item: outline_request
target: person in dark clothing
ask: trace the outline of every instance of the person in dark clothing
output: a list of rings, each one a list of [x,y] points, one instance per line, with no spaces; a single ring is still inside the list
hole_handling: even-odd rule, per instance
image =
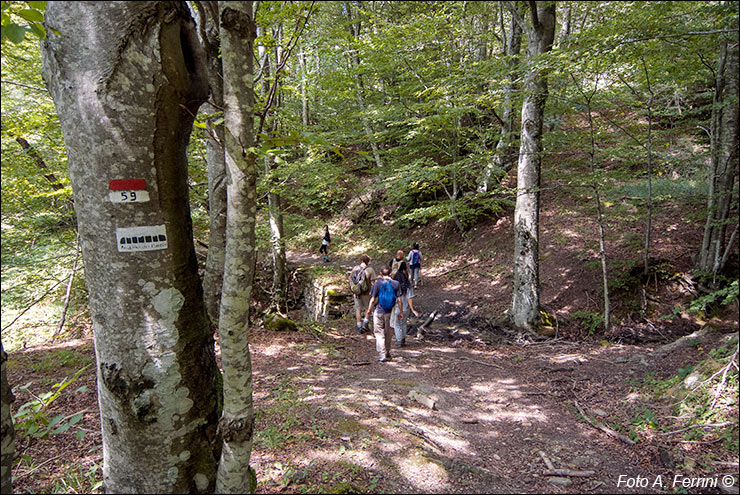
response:
[[[330,262],[330,258],[328,256],[328,249],[331,239],[329,229],[327,224],[324,228],[324,233],[321,246],[319,252],[324,254],[323,260],[326,262]]]

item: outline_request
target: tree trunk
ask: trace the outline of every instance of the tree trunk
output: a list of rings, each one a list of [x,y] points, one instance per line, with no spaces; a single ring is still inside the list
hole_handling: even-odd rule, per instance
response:
[[[6,368],[7,355],[0,340],[0,371],[1,401],[1,451],[0,460],[1,474],[0,491],[4,494],[12,494],[12,468],[15,454],[14,429],[11,413],[11,405],[15,399],[13,395],[7,379]]]
[[[711,144],[711,158],[709,174],[709,181],[708,211],[701,249],[697,258],[696,268],[705,275],[710,275],[713,282],[723,269],[727,259],[726,253],[732,249],[727,240],[727,226],[731,224],[730,213],[735,178],[738,173],[738,106],[737,102],[738,88],[738,47],[736,43],[731,45],[724,41],[721,49],[712,115]]]
[[[304,129],[307,129],[309,121],[309,109],[307,91],[307,69],[305,61],[305,55],[302,48],[298,55],[300,78],[301,78],[300,83],[301,105],[302,111],[301,115]]]
[[[253,440],[254,414],[252,395],[252,372],[248,338],[249,312],[256,257],[255,223],[256,213],[256,156],[252,149],[254,142],[254,98],[253,61],[256,30],[252,1],[239,2],[219,2],[224,81],[225,123],[225,159],[228,182],[227,195],[226,258],[220,313],[219,332],[224,373],[224,405],[219,427],[223,437],[223,447],[219,465],[216,489],[218,493],[252,493],[256,485],[254,471],[249,465]]]
[[[514,96],[519,87],[516,81],[518,77],[519,59],[521,48],[521,40],[522,30],[516,20],[512,18],[510,29],[505,42],[504,52],[507,58],[507,65],[509,70],[508,79],[504,86],[504,98],[500,136],[492,161],[486,168],[481,191],[486,193],[489,189],[493,174],[499,174],[504,175],[513,165],[513,155],[515,139],[514,132]]]
[[[217,328],[218,324],[225,257],[226,213],[226,176],[223,145],[224,137],[223,124],[214,125],[215,119],[207,119],[209,137],[206,142],[206,156],[208,179],[209,223],[209,241],[205,272],[203,280],[205,305],[212,322]],[[220,49],[217,2],[200,2],[199,7],[201,35],[205,49],[208,67],[208,76],[210,91],[210,101],[214,104],[206,103],[204,110],[208,113],[215,113],[223,108],[223,72]]]
[[[272,305],[279,313],[286,314],[287,310],[287,275],[282,205],[281,196],[273,191],[273,184],[269,183],[268,206],[272,250],[273,268]],[[270,77],[272,70],[269,51],[263,46],[258,47],[259,58],[262,62],[262,88],[264,96],[269,94],[271,89],[270,84],[279,85],[277,69],[283,62],[282,37],[282,25],[280,25],[275,36],[277,43],[275,50],[275,68],[274,81],[270,83]],[[267,155],[264,160],[265,174],[269,177],[270,172],[276,167],[274,156]],[[267,127],[266,134],[270,136],[274,136],[279,126],[277,118],[277,111],[272,121]],[[274,105],[275,110],[279,109],[281,99],[276,97]],[[275,88],[275,93],[279,95],[279,88]]]
[[[532,331],[540,323],[539,264],[539,217],[540,175],[544,110],[548,91],[547,80],[547,73],[536,65],[540,56],[551,49],[554,37],[555,23],[555,2],[538,2],[534,10],[530,12],[532,19],[531,27],[525,24],[510,4],[509,9],[520,22],[522,29],[527,31],[528,43],[528,70],[525,80],[525,95],[522,107],[520,147],[517,180],[517,196],[514,217],[514,255],[512,301],[509,314],[515,327]]]
[[[188,194],[186,149],[195,113],[208,94],[204,58],[186,5],[166,2],[50,2],[46,10],[47,38],[42,45],[42,71],[59,116],[66,145],[94,329],[98,390],[102,432],[104,493],[154,493],[213,492],[215,482],[214,426],[217,419],[217,376],[214,345],[203,303],[192,236]]]

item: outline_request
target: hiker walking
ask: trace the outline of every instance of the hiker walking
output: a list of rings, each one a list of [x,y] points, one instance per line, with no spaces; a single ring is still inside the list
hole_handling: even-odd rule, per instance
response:
[[[328,225],[325,225],[324,230],[324,234],[322,239],[322,243],[319,252],[324,254],[323,258],[324,262],[329,262],[330,260],[328,256],[328,249],[331,239],[329,230]]]
[[[374,281],[377,277],[375,270],[369,266],[370,258],[367,254],[363,254],[360,259],[361,263],[353,268],[349,276],[350,289],[353,294],[354,305],[356,316],[356,333],[361,334],[369,330],[368,326],[369,322],[368,315],[363,318],[363,311],[368,307],[370,300],[370,290]]]
[[[376,349],[379,356],[377,361],[384,362],[391,360],[390,348],[393,332],[390,322],[390,317],[394,307],[398,306],[398,318],[402,320],[404,316],[400,293],[400,286],[399,282],[390,278],[390,267],[382,267],[381,274],[381,278],[377,279],[370,292],[370,301],[365,315],[369,317],[377,300],[373,320],[373,330],[376,341]]]
[[[390,274],[391,278],[395,278],[395,276],[399,269],[402,262],[404,262],[404,254],[403,250],[398,250],[395,258],[391,259],[389,263],[391,270]]]
[[[394,306],[390,316],[391,325],[394,329],[395,333],[397,347],[404,347],[406,342],[406,338],[408,326],[408,318],[398,318],[399,308],[402,308],[404,314],[410,315],[409,308],[417,318],[419,315],[414,308],[411,301],[414,296],[414,291],[410,281],[406,262],[402,260],[396,273],[392,278],[399,282],[401,301],[401,306]]]
[[[412,249],[409,253],[407,259],[409,263],[410,277],[413,283],[414,290],[418,285],[420,278],[420,269],[422,257],[418,242],[415,242]]]

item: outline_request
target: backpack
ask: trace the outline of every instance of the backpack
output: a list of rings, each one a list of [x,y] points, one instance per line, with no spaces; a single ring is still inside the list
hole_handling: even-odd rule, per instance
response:
[[[386,311],[391,311],[394,306],[396,301],[395,292],[393,288],[390,280],[385,280],[379,291],[378,301],[381,307]]]
[[[391,271],[390,276],[395,279],[395,276],[398,271],[400,266],[404,259],[398,260],[394,259],[392,259],[390,264],[391,268]]]
[[[420,251],[418,250],[412,250],[412,252],[411,265],[414,266],[419,265],[420,259]]]
[[[365,272],[366,266],[362,267],[361,265],[354,268],[350,278],[350,287],[351,291],[355,294],[363,294],[368,292],[369,286],[369,282],[366,276]]]
[[[400,289],[400,293],[403,297],[406,293],[411,284],[406,272],[399,270],[393,278],[395,280],[399,282]]]

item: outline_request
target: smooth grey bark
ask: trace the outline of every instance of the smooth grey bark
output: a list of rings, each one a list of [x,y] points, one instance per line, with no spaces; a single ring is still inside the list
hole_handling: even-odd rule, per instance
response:
[[[550,50],[554,41],[556,2],[529,2],[531,25],[525,22],[511,2],[506,2],[508,9],[526,33],[528,40],[528,66],[524,82],[525,95],[522,106],[520,147],[517,174],[517,195],[514,216],[514,256],[512,294],[512,303],[508,314],[515,327],[532,331],[540,322],[539,251],[539,225],[540,173],[542,154],[542,139],[545,103],[548,96],[547,71],[539,65],[541,56]]]
[[[219,7],[224,79],[225,159],[227,175],[227,205],[226,256],[219,325],[219,335],[222,355],[224,403],[219,427],[223,440],[216,487],[217,493],[252,493],[256,485],[254,471],[249,465],[254,432],[254,411],[252,395],[252,371],[248,337],[249,313],[256,257],[255,221],[256,217],[256,155],[252,149],[254,142],[254,42],[256,31],[252,1],[239,2],[219,2]]]
[[[226,175],[224,157],[224,130],[222,124],[213,124],[219,119],[207,119],[209,137],[206,142],[206,154],[208,185],[209,217],[209,240],[205,271],[203,281],[205,304],[211,321],[218,326],[225,257],[226,219]],[[223,72],[220,52],[218,2],[213,1],[195,2],[198,7],[200,34],[207,60],[210,97],[203,110],[209,113],[216,113],[223,108]]]
[[[269,184],[268,199],[268,209],[272,251],[273,269],[272,305],[280,314],[287,314],[287,266],[285,249],[284,226],[281,196],[275,192],[271,184]],[[272,109],[276,110],[280,108],[281,101],[279,87],[279,75],[276,69],[284,64],[282,47],[283,39],[283,30],[281,24],[274,34],[277,44],[275,48],[275,68],[273,72],[269,51],[263,46],[258,47],[259,58],[262,62],[262,91],[265,96],[271,93],[271,84],[278,86],[272,90],[279,96],[273,100]],[[279,128],[276,111],[266,129],[267,136],[274,136]],[[275,158],[268,154],[264,159],[265,174],[269,176],[270,172],[276,167]],[[270,75],[274,75],[274,80],[270,82]]]
[[[307,91],[307,70],[304,51],[303,51],[302,47],[298,54],[300,78],[300,88],[302,116],[302,121],[304,128],[307,128],[309,123],[309,109]]]
[[[42,43],[42,74],[57,108],[66,147],[93,323],[103,450],[103,488],[106,493],[158,493],[213,492],[218,444],[214,442],[217,408],[216,384],[218,377],[212,336],[204,306],[193,242],[188,193],[186,151],[194,115],[208,94],[203,57],[186,4],[167,2],[49,2],[46,12],[48,38]],[[150,201],[122,203],[109,200],[110,180],[144,179]],[[118,250],[134,246],[131,232],[117,229],[145,227],[160,233],[159,244],[151,250]]]
[[[731,44],[725,41],[721,46],[716,77],[711,126],[711,158],[709,167],[709,191],[707,208],[708,212],[704,230],[702,245],[697,257],[695,265],[699,272],[711,276],[711,286],[715,281],[717,276],[724,268],[734,243],[736,230],[727,241],[727,226],[737,221],[730,218],[735,179],[738,173],[738,65],[738,45],[736,41]]]
[[[14,427],[11,414],[11,405],[15,399],[13,395],[7,379],[6,368],[7,355],[0,340],[0,376],[1,398],[0,447],[1,445],[0,464],[1,473],[0,480],[0,491],[4,494],[12,494],[12,469],[15,453],[15,442]]]
[[[500,135],[492,161],[487,166],[484,172],[483,182],[480,189],[483,193],[489,191],[493,173],[504,174],[513,168],[515,144],[514,122],[515,118],[514,105],[514,96],[518,89],[519,67],[519,57],[521,49],[521,42],[522,30],[516,19],[512,18],[508,34],[503,37],[505,46],[503,51],[507,58],[507,66],[509,70],[508,78],[504,86],[504,97]],[[503,7],[501,13],[501,25],[502,33],[504,32],[503,17]]]

